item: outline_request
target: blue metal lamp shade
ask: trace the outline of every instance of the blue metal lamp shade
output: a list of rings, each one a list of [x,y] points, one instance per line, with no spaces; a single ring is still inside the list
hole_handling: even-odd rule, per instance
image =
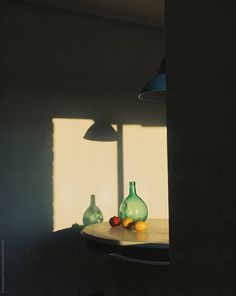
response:
[[[156,75],[149,81],[148,82],[143,89],[139,95],[138,93],[138,98],[142,100],[149,101],[161,101],[165,100],[166,94],[166,61],[164,57],[161,62],[161,66],[160,69]]]

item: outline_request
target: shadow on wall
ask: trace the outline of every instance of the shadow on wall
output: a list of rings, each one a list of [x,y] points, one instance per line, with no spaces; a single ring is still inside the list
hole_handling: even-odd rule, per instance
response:
[[[1,67],[6,82],[1,91],[0,109],[1,121],[0,129],[1,133],[1,174],[0,183],[1,205],[0,211],[1,223],[1,239],[4,243],[4,252],[7,264],[6,288],[21,286],[30,286],[32,272],[32,266],[37,269],[36,263],[41,255],[41,245],[45,243],[53,229],[52,170],[53,157],[52,146],[52,119],[56,117],[61,118],[103,118],[112,122],[119,122],[127,124],[139,124],[161,126],[165,125],[165,106],[161,104],[150,104],[136,100],[136,95],[140,88],[157,69],[164,52],[164,31],[113,22],[14,1],[3,1],[1,3],[1,24],[5,33],[1,38],[5,47],[1,53]],[[18,276],[25,274],[25,280]],[[52,258],[52,253],[46,258]]]

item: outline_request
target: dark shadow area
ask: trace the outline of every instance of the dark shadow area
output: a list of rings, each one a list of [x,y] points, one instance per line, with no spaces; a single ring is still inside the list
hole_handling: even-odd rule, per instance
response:
[[[233,28],[232,3],[218,3],[217,7],[208,2],[198,2],[193,6],[185,2],[179,3],[167,0],[166,5],[167,22],[166,33],[168,37],[166,41],[167,55],[168,88],[167,111],[169,191],[170,227],[170,252],[171,256],[173,287],[174,295],[234,295],[235,284],[232,275],[232,270],[235,251],[233,246],[235,218],[234,210],[235,192],[235,91],[233,79],[235,77],[233,63],[234,58],[233,41],[234,32]]]
[[[94,240],[87,240],[87,244],[89,248],[95,252],[99,252],[101,253],[108,254],[115,253],[123,255],[127,257],[141,260],[161,262],[169,262],[169,249],[167,246],[163,247],[163,246],[158,247],[150,244],[144,245],[146,246],[142,245],[124,246],[117,245],[113,243],[112,244],[106,243],[101,243],[101,241],[97,242],[93,239]]]
[[[124,179],[123,156],[123,126],[122,124],[118,124],[117,127],[117,132],[118,136],[117,143],[117,162],[118,180],[118,205],[119,207],[123,199],[124,189]]]
[[[1,174],[0,182],[1,205],[0,211],[1,223],[1,239],[4,243],[5,277],[5,295],[51,295],[55,296],[70,295],[95,295],[111,288],[111,263],[107,257],[90,251],[83,239],[73,228],[53,234],[53,207],[52,174],[53,153],[52,148],[52,118],[102,118],[112,123],[123,124],[135,124],[159,126],[165,125],[165,106],[161,104],[152,104],[138,101],[137,93],[156,70],[164,53],[164,31],[158,29],[112,21],[9,0],[2,0],[0,4],[2,45],[0,49],[1,57],[1,79],[4,83],[1,88],[0,113],[1,122],[0,127],[1,141],[0,152]],[[120,184],[119,197],[123,189]]]

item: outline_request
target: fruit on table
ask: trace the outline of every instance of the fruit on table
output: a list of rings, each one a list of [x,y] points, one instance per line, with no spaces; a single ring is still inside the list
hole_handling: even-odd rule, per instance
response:
[[[139,221],[134,224],[134,229],[139,232],[144,231],[146,230],[148,226],[147,225],[144,221]]]
[[[116,216],[114,216],[109,219],[109,224],[113,227],[119,226],[121,221],[120,222],[120,218]]]
[[[130,218],[125,218],[122,222],[122,226],[125,228],[130,228],[133,224],[133,220]]]

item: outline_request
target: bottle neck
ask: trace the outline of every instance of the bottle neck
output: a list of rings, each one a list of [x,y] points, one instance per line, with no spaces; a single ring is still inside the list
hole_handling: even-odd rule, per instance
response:
[[[135,182],[129,182],[129,195],[131,195],[136,194],[136,189]]]
[[[95,195],[91,195],[90,200],[90,206],[95,207],[96,205],[95,199]]]

